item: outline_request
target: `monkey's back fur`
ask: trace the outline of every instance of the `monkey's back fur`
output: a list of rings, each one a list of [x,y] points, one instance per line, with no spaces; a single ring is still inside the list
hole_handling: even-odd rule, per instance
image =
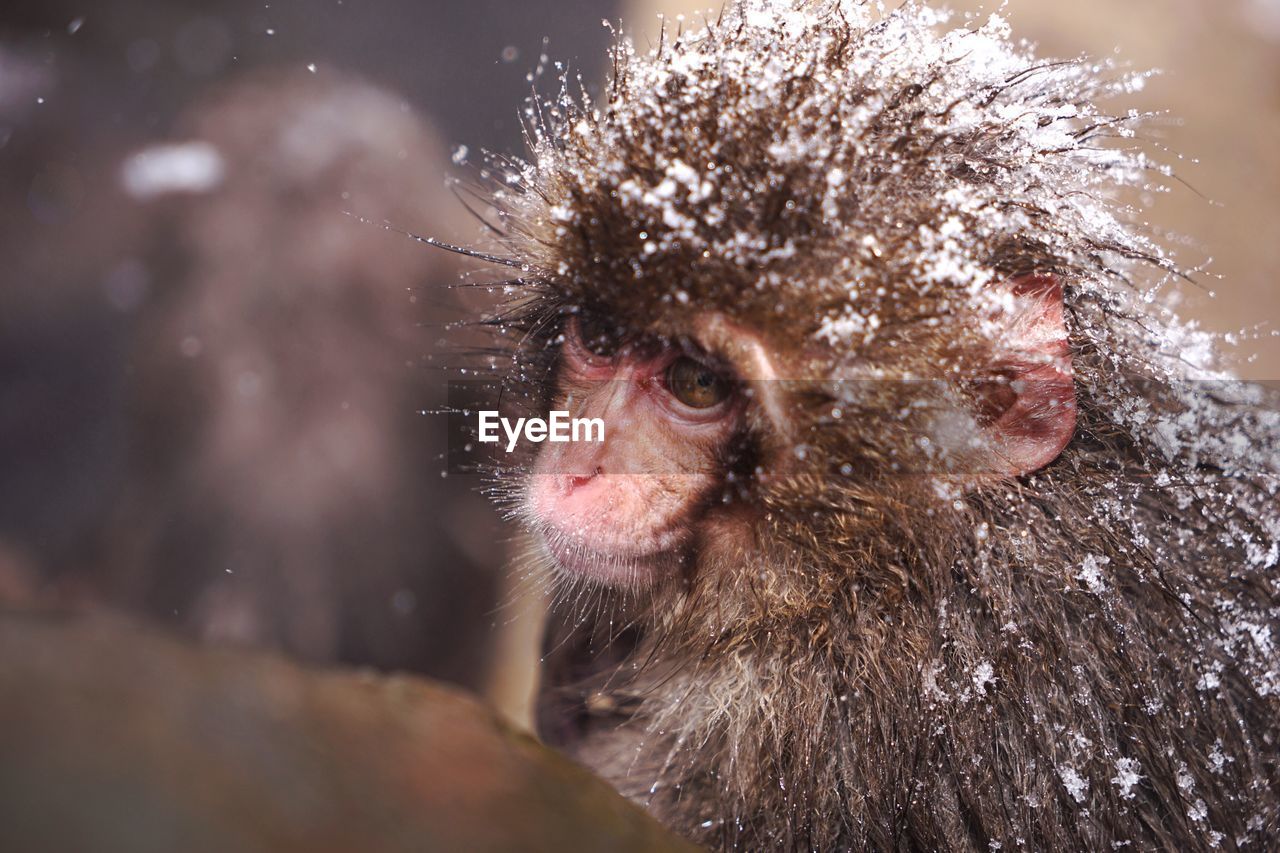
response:
[[[854,1],[768,4],[752,0],[641,55],[620,43],[610,88],[598,105],[567,96],[533,103],[531,162],[491,162],[502,249],[521,270],[516,309],[500,318],[526,368],[546,359],[566,313],[594,309],[639,332],[679,336],[693,312],[716,311],[758,331],[779,348],[821,352],[822,382],[807,375],[787,391],[803,429],[781,476],[748,484],[734,498],[760,518],[750,538],[704,551],[691,573],[642,595],[597,590],[563,598],[552,621],[541,730],[694,841],[739,849],[1267,849],[1280,835],[1280,732],[1278,424],[1273,401],[1211,367],[1206,338],[1174,319],[1156,297],[1179,273],[1175,263],[1137,227],[1142,199],[1162,174],[1133,140],[1142,117],[1097,106],[1142,84],[1099,63],[1039,61],[999,21],[946,31],[944,18],[915,2],[887,14]],[[971,306],[993,296],[997,282],[1028,273],[1056,275],[1064,289],[1079,411],[1075,438],[1058,459],[1036,474],[963,491],[931,476],[902,401],[908,379],[960,385],[991,364],[995,347]]]

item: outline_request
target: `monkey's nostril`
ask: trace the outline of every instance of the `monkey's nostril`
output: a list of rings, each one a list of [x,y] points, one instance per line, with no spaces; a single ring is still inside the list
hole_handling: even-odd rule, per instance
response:
[[[604,470],[602,466],[596,466],[590,474],[586,475],[569,475],[568,482],[569,491],[573,491],[579,487],[585,485],[595,478],[604,474]]]

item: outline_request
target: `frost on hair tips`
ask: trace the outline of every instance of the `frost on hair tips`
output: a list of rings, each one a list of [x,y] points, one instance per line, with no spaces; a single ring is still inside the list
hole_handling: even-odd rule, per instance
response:
[[[1103,62],[1042,60],[996,15],[970,27],[924,5],[746,0],[643,51],[619,39],[610,82],[594,101],[565,79],[558,95],[529,103],[527,159],[489,158],[477,175],[495,210],[492,254],[521,267],[491,325],[504,346],[504,404],[524,414],[557,409],[604,420],[609,439],[597,445],[547,443],[499,464],[496,493],[534,533],[533,574],[555,591],[538,719],[542,733],[696,842],[736,849],[1070,849],[1263,847],[1280,825],[1280,621],[1280,419],[1274,398],[1220,368],[1214,338],[1179,320],[1162,298],[1187,273],[1151,234],[1135,201],[1171,180],[1137,133],[1145,116],[1120,105],[1147,79]]]

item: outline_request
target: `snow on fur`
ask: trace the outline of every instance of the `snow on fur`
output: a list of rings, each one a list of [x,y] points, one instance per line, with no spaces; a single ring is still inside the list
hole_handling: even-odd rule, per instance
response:
[[[829,439],[797,455],[809,477],[776,485],[766,541],[798,542],[785,558],[741,568],[752,584],[698,576],[690,589],[664,590],[638,618],[646,632],[631,661],[593,687],[638,710],[616,733],[620,761],[596,769],[694,839],[722,846],[968,847],[1049,848],[1260,846],[1280,829],[1280,650],[1280,511],[1280,423],[1272,396],[1235,381],[1216,364],[1215,342],[1160,303],[1183,271],[1139,223],[1143,197],[1163,190],[1169,170],[1148,158],[1138,132],[1145,116],[1117,107],[1147,79],[1100,62],[1042,60],[996,14],[974,27],[914,1],[889,11],[876,2],[744,0],[642,52],[620,39],[611,80],[595,102],[570,85],[528,105],[529,159],[490,158],[480,175],[499,215],[495,239],[522,276],[509,284],[516,303],[494,325],[553,350],[558,316],[594,306],[652,332],[704,308],[733,312],[819,348],[836,380],[873,365],[880,376],[962,378],[974,363],[952,356],[956,341],[981,341],[991,330],[971,319],[1004,297],[996,284],[1021,273],[1053,273],[1063,282],[1081,417],[1075,440],[1054,464],[1022,481],[929,505],[927,542],[907,521],[887,521],[873,535],[860,526],[867,492],[886,485],[832,454],[856,445],[860,421],[855,392],[817,430]],[[802,621],[823,644],[782,642]]]

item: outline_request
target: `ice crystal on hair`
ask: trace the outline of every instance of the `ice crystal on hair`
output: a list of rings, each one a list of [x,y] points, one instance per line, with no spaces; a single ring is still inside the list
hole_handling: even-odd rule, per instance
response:
[[[980,662],[974,669],[972,675],[972,680],[974,688],[978,696],[985,696],[990,686],[995,684],[995,680],[994,670],[990,662],[985,660]]]
[[[1101,595],[1107,588],[1103,578],[1102,569],[1106,564],[1110,562],[1109,558],[1092,555],[1088,555],[1081,564],[1079,572],[1076,577],[1085,583],[1090,592]]]
[[[878,340],[877,329],[900,295],[864,285],[890,279],[947,302],[987,295],[1001,277],[1037,269],[1059,273],[1118,315],[1142,301],[1133,283],[1151,269],[1160,281],[1178,271],[1163,249],[1133,224],[1138,219],[1122,200],[1133,191],[1156,188],[1164,170],[1128,139],[1142,114],[1106,107],[1141,85],[1142,75],[1122,72],[1105,62],[1045,62],[1010,37],[1008,22],[994,14],[981,27],[952,26],[949,14],[913,3],[888,13],[880,4],[843,0],[796,3],[750,0],[729,7],[722,18],[668,35],[646,53],[624,40],[614,48],[614,78],[598,103],[576,94],[566,79],[558,97],[536,100],[528,112],[531,161],[495,160],[492,173],[522,190],[504,200],[505,246],[566,290],[591,290],[601,279],[659,289],[697,304],[717,292],[735,288],[744,299],[776,300],[800,284],[825,307],[809,320],[812,338],[855,360]],[[1205,337],[1162,314],[1156,345],[1199,364],[1209,362]],[[1169,457],[1185,448],[1176,422],[1156,426]],[[1082,324],[1075,333],[1100,345],[1107,330]],[[1127,405],[1132,396],[1117,393],[1114,405]]]
[[[549,352],[565,317],[584,310],[614,318],[639,336],[697,346],[695,321],[716,314],[805,365],[779,404],[806,432],[777,441],[785,475],[757,465],[739,481],[746,503],[768,490],[759,536],[705,575],[695,563],[629,616],[648,633],[606,686],[635,714],[615,732],[633,753],[615,780],[700,842],[728,847],[891,848],[908,837],[919,847],[962,846],[980,837],[1062,850],[1214,843],[1213,826],[1250,839],[1277,825],[1275,721],[1280,697],[1280,409],[1274,394],[1239,382],[1219,363],[1217,338],[1178,318],[1168,297],[1193,276],[1146,228],[1142,200],[1172,184],[1130,102],[1147,78],[1102,60],[1042,58],[997,14],[973,24],[924,5],[831,0],[738,0],[701,22],[671,28],[647,51],[619,38],[610,79],[595,99],[562,75],[558,91],[528,104],[526,159],[490,157],[481,172],[494,204],[492,255],[520,273],[508,285],[517,331]],[[991,430],[974,406],[886,405],[903,385],[940,386],[967,405],[1019,392],[999,358],[1014,350],[1005,327],[1034,284],[1049,284],[1069,348],[1073,432],[1056,457],[991,484],[960,464]],[[781,814],[792,820],[787,840],[768,834]],[[1057,399],[1026,423],[1054,422]]]
[[[1076,769],[1070,766],[1060,766],[1057,771],[1063,786],[1071,797],[1077,803],[1083,803],[1087,796],[1089,788],[1089,782],[1087,778],[1082,777]]]
[[[1111,779],[1112,784],[1118,788],[1121,797],[1125,799],[1133,799],[1135,787],[1142,781],[1143,777],[1140,772],[1141,767],[1138,761],[1130,758],[1122,758],[1117,760],[1115,764],[1116,776]]]

